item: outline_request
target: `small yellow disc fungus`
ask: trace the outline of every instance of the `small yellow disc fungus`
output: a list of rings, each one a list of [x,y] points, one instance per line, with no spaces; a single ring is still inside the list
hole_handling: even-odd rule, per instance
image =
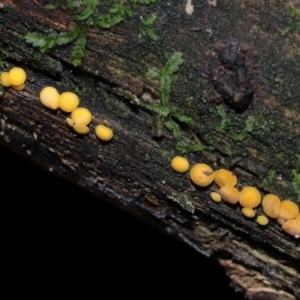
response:
[[[72,119],[68,117],[67,119],[66,117],[66,123],[71,127],[73,127],[74,123]]]
[[[52,109],[57,109],[59,105],[59,102],[60,96],[57,90],[53,87],[45,87],[40,93],[40,100],[45,107]]]
[[[261,196],[259,192],[256,188],[247,186],[249,187],[244,187],[240,193],[239,201],[242,207],[254,208],[258,206],[261,202]]]
[[[255,216],[255,212],[252,208],[244,207],[242,209],[242,214],[248,218],[253,218]]]
[[[18,85],[11,85],[12,88],[19,91],[23,90],[25,87],[25,83]]]
[[[299,208],[297,204],[290,200],[283,200],[280,205],[280,212],[279,216],[284,219],[286,220],[291,219],[293,219],[297,217],[299,213]]]
[[[267,217],[263,215],[259,215],[256,220],[258,224],[262,226],[266,226],[267,225],[269,221]]]
[[[280,210],[280,205],[281,201],[280,201],[279,197],[273,194],[268,194],[263,197],[262,204],[263,210],[266,215],[272,218],[276,218],[279,216]]]
[[[83,125],[87,126],[91,121],[92,119],[92,115],[90,111],[86,108],[80,107],[81,108],[77,108],[71,112],[71,117],[73,121],[74,125],[83,126]]]
[[[292,219],[288,220],[282,225],[282,229],[289,234],[295,237],[295,238],[299,238],[300,236],[300,219],[296,218],[297,219]]]
[[[212,182],[214,178],[214,173],[212,169],[206,164],[198,164],[194,165],[190,172],[190,177],[193,182],[197,185],[203,187],[207,186],[212,183]]]
[[[60,95],[59,106],[60,109],[66,112],[71,112],[77,108],[79,104],[79,99],[77,95],[71,92],[65,92]]]
[[[26,75],[25,71],[21,68],[17,67],[15,67],[11,69],[8,74],[9,74],[9,80],[12,85],[20,85],[24,83],[26,79]]]
[[[286,220],[282,218],[281,218],[279,215],[276,219],[279,224],[282,225],[286,222]]]
[[[215,192],[211,192],[210,196],[213,201],[218,203],[221,202],[221,198],[220,194],[219,194]]]
[[[85,134],[89,133],[89,128],[85,125],[74,125],[73,128],[76,133],[81,134]]]
[[[2,72],[1,75],[1,84],[6,87],[8,87],[12,84],[11,83],[9,79],[9,73],[7,72]]]
[[[224,169],[220,169],[216,171],[215,170],[214,182],[220,187],[227,185],[230,186],[234,187],[237,183],[237,178],[235,174],[228,170]]]
[[[179,173],[183,173],[187,172],[189,168],[189,164],[188,160],[183,157],[179,156],[177,156],[173,158],[171,162],[171,166],[175,171]]]
[[[112,129],[106,126],[99,124],[101,125],[97,125],[95,129],[95,133],[98,138],[103,141],[109,141],[111,140],[113,136],[113,133]]]
[[[240,193],[237,188],[230,186],[223,186],[219,189],[219,193],[221,196],[222,200],[226,202],[231,204],[235,204],[239,201]]]

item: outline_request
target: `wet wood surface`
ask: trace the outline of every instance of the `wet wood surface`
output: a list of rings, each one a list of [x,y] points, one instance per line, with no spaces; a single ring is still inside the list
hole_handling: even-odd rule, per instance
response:
[[[182,137],[188,141],[196,141],[205,146],[204,150],[186,155],[191,164],[206,162],[214,168],[230,168],[238,175],[238,187],[249,185],[258,187],[262,194],[273,192],[284,198],[297,199],[291,181],[300,147],[299,62],[300,49],[299,32],[293,30],[283,37],[281,32],[293,23],[287,1],[217,1],[216,6],[208,7],[207,0],[194,4],[194,13],[186,14],[186,1],[162,1],[154,5],[133,7],[133,15],[110,29],[91,27],[89,31],[83,65],[75,68],[71,61],[72,44],[54,48],[43,54],[25,40],[26,34],[36,32],[47,34],[53,31],[64,32],[74,27],[74,16],[71,11],[60,9],[50,11],[46,7],[47,1],[2,1],[0,13],[0,56],[11,66],[22,66],[27,72],[27,82],[24,91],[16,91],[11,88],[6,88],[0,104],[1,124],[1,144],[27,157],[51,172],[83,187],[99,197],[99,201],[106,200],[174,237],[182,240],[206,256],[215,258],[224,267],[236,290],[245,292],[250,300],[262,294],[268,295],[270,299],[300,299],[299,256],[299,241],[284,233],[273,219],[266,228],[259,227],[253,220],[245,219],[240,212],[240,207],[214,203],[209,196],[217,187],[199,188],[192,184],[188,174],[177,174],[169,167],[172,157],[181,153],[176,149],[177,139],[163,126],[164,137],[153,138],[152,126],[155,114],[132,100],[137,98],[148,104],[159,103],[159,84],[146,73],[150,67],[162,68],[172,53],[182,51],[184,62],[177,72],[177,81],[171,88],[170,105],[193,119],[189,128],[181,124]],[[246,57],[247,79],[255,91],[249,105],[242,112],[218,95],[216,104],[216,91],[224,90],[226,80],[221,77],[213,84],[211,74],[218,74],[222,64],[215,56],[226,52],[233,41],[237,41]],[[94,115],[88,136],[78,136],[65,123],[66,114],[60,111],[51,111],[42,106],[38,95],[44,86],[55,86],[59,92],[75,91],[79,94],[82,106],[89,108]],[[140,33],[140,20],[154,12],[158,15],[154,27],[158,39],[154,40]],[[108,143],[100,142],[93,133],[96,124],[106,124],[114,130],[114,138]],[[248,132],[244,129],[251,118],[255,120],[253,128]],[[222,118],[219,108],[226,114]],[[267,180],[273,172],[273,180]]]

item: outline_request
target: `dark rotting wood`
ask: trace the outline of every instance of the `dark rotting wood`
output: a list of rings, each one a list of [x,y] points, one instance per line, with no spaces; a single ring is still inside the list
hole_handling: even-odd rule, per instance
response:
[[[75,68],[71,59],[72,45],[57,47],[43,54],[25,41],[26,34],[34,32],[42,33],[67,31],[74,26],[74,17],[71,11],[56,9],[50,13],[46,8],[47,1],[33,1],[7,0],[0,3],[0,56],[12,66],[17,65],[25,68],[28,78],[25,89],[20,92],[7,88],[0,102],[1,134],[0,143],[27,157],[52,172],[87,189],[94,194],[167,233],[182,240],[201,253],[218,261],[225,269],[236,291],[244,292],[249,299],[268,294],[273,299],[279,295],[284,299],[300,298],[299,260],[300,256],[299,241],[285,234],[273,219],[265,229],[241,215],[240,208],[212,202],[209,195],[216,187],[198,188],[190,182],[188,174],[175,174],[170,167],[170,160],[178,153],[174,136],[165,127],[163,136],[152,138],[153,114],[131,100],[144,98],[146,103],[159,103],[158,83],[146,75],[149,68],[162,68],[166,61],[166,56],[178,51],[183,53],[184,63],[177,73],[177,81],[171,88],[171,105],[193,119],[191,128],[182,128],[184,138],[193,139],[193,135],[206,147],[204,151],[187,155],[190,163],[205,162],[215,168],[230,168],[238,177],[239,187],[250,185],[258,187],[261,193],[275,192],[282,198],[296,199],[292,184],[292,174],[300,148],[299,61],[299,32],[293,30],[285,37],[275,27],[283,30],[291,24],[287,1],[218,1],[206,21],[199,26],[208,2],[195,3],[192,15],[186,15],[182,1],[161,1],[147,11],[154,9],[158,16],[153,28],[159,39],[141,38],[139,13],[144,14],[144,10],[136,11],[134,15],[109,30],[93,27],[89,31],[83,65]],[[253,49],[257,64],[247,74],[256,87],[252,100],[243,112],[237,112],[225,102],[215,105],[210,68],[216,45],[232,38]],[[80,92],[81,105],[90,109],[94,116],[90,134],[81,138],[65,125],[66,113],[44,109],[39,100],[39,93],[44,86],[55,86],[60,92],[75,90]],[[114,139],[109,143],[101,143],[92,132],[98,123],[105,123],[114,129]],[[254,120],[252,131],[245,129],[249,120]],[[266,180],[272,170],[274,174],[272,182]]]

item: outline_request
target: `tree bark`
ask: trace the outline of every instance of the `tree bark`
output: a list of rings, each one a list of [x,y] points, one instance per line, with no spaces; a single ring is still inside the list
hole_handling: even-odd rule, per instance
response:
[[[239,188],[249,185],[258,187],[262,194],[275,193],[282,199],[290,198],[296,201],[296,195],[291,183],[300,147],[299,60],[299,31],[293,27],[298,17],[291,18],[287,1],[216,1],[216,7],[206,1],[195,2],[193,14],[185,13],[186,1],[160,1],[156,4],[132,7],[133,14],[108,30],[93,25],[89,30],[83,64],[79,67],[73,66],[71,56],[73,45],[58,46],[43,54],[24,39],[27,33],[37,32],[44,34],[67,31],[74,27],[76,14],[60,7],[50,12],[46,7],[47,1],[4,0],[0,12],[0,56],[11,66],[23,66],[27,74],[27,84],[22,92],[7,87],[1,101],[1,144],[21,153],[50,171],[77,184],[174,237],[182,240],[206,256],[215,258],[225,268],[235,290],[246,294],[248,299],[300,299],[299,252],[299,241],[283,232],[277,222],[272,220],[266,228],[259,227],[253,220],[245,219],[240,212],[240,207],[211,202],[209,194],[217,187],[199,188],[192,184],[188,174],[177,174],[170,167],[171,158],[181,153],[175,148],[178,142],[171,132],[163,127],[164,137],[158,138],[152,137],[152,125],[155,114],[137,103],[136,99],[148,104],[159,103],[159,83],[147,75],[148,68],[162,68],[171,54],[178,51],[183,53],[184,62],[177,72],[177,82],[171,86],[170,105],[193,119],[190,127],[179,124],[183,139],[200,143],[205,146],[203,151],[186,154],[190,164],[205,162],[215,168],[231,168],[237,176]],[[227,101],[216,104],[213,100],[216,91],[222,88],[212,85],[211,74],[222,74],[222,55],[233,43],[238,43],[244,63],[247,68],[249,81],[255,90],[251,103],[246,109],[238,110]],[[55,86],[59,92],[75,91],[80,95],[81,105],[88,108],[94,114],[88,136],[78,136],[65,123],[66,114],[60,111],[51,111],[42,106],[38,94],[46,86]],[[109,125],[114,130],[114,138],[108,143],[100,142],[93,133],[94,127],[100,123]],[[141,34],[141,17],[145,18],[155,12],[158,17],[153,28],[158,40]],[[246,126],[251,117],[255,120],[251,129]],[[288,27],[292,28],[285,37],[280,34]],[[299,1],[294,1],[296,8],[300,10]],[[259,207],[257,213],[263,212]]]

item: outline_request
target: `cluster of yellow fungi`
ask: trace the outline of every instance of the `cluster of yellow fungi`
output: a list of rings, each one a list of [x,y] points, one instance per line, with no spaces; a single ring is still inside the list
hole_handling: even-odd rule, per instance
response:
[[[224,169],[220,169],[213,171],[211,167],[203,163],[198,163],[193,166],[190,171],[190,180],[196,185],[202,187],[206,187],[214,182],[218,186],[218,190],[210,194],[211,199],[216,202],[221,202],[222,200],[232,205],[238,204],[242,207],[241,212],[247,218],[254,218],[256,214],[255,208],[262,204],[263,214],[257,216],[256,221],[259,225],[264,226],[269,223],[269,218],[276,219],[284,231],[296,238],[300,238],[300,217],[299,206],[294,202],[290,200],[280,200],[279,197],[273,194],[267,194],[262,199],[260,192],[255,187],[247,186],[240,190],[236,188],[237,180],[237,176],[231,171]],[[183,157],[177,156],[172,159],[171,164],[172,168],[177,172],[184,173],[189,170],[189,162]]]
[[[20,91],[24,89],[25,85],[26,77],[26,73],[23,69],[18,67],[14,67],[8,72],[2,72],[1,75],[1,84],[5,87],[11,87],[16,90]]]
[[[55,110],[59,108],[64,112],[71,113],[70,117],[66,117],[66,122],[76,133],[84,135],[84,134],[88,134],[90,130],[88,126],[92,120],[92,114],[87,108],[83,107],[78,107],[80,102],[79,97],[75,93],[71,92],[64,92],[61,94],[53,87],[46,86],[40,93],[40,100],[43,105],[48,108]],[[107,141],[111,140],[113,136],[113,132],[110,128],[103,125],[97,125],[95,129],[95,133],[98,138],[103,141]]]
[[[296,238],[300,238],[300,217],[299,208],[297,204],[290,200],[280,200],[279,197],[273,194],[267,194],[262,198],[260,193],[255,187],[247,186],[240,190],[235,187],[237,183],[237,176],[231,171],[224,169],[213,171],[211,167],[203,163],[198,163],[191,168],[190,173],[190,179],[196,185],[202,187],[206,187],[214,182],[219,188],[217,191],[210,194],[212,200],[216,202],[224,201],[232,205],[239,203],[242,207],[241,211],[244,216],[248,218],[254,218],[256,214],[255,210],[261,203],[264,215],[259,215],[256,220],[258,224],[263,226],[268,224],[268,217],[276,219],[284,231]],[[46,107],[53,110],[60,109],[67,113],[71,113],[70,117],[66,117],[66,122],[77,134],[85,134],[89,133],[89,125],[92,120],[92,114],[87,108],[79,107],[80,101],[77,95],[72,92],[63,92],[61,95],[54,87],[46,86],[40,93],[40,101]],[[4,87],[11,87],[17,90],[23,90],[25,86],[26,73],[22,68],[14,67],[8,72],[2,72],[0,77],[1,83]],[[179,173],[184,173],[188,171],[190,167],[189,163],[184,157],[176,156],[171,160],[171,165],[174,170]],[[95,133],[98,138],[103,141],[110,141],[113,136],[113,132],[109,127],[100,124],[96,126]]]
[[[92,120],[92,115],[90,111],[86,108],[82,107],[78,107],[80,102],[79,97],[75,93],[71,92],[64,92],[60,95],[56,88],[48,86],[41,90],[40,95],[40,100],[43,105],[48,108],[53,110],[60,109],[67,113],[71,113],[71,116],[66,118],[66,122],[76,133],[81,134],[85,134],[89,133],[89,129],[88,125]],[[2,72],[0,76],[0,81],[3,87],[7,87],[11,87],[10,86],[16,90],[23,90],[25,86],[26,74],[25,70],[18,67],[14,67],[8,72]],[[96,125],[95,132],[96,136],[101,140],[106,142],[111,140],[113,137],[113,133],[112,129],[104,125]]]

